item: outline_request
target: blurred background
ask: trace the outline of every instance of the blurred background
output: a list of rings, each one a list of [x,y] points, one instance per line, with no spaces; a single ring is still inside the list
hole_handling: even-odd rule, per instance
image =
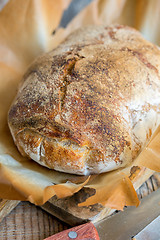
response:
[[[128,25],[133,27],[141,31],[145,38],[153,42],[153,43],[160,44],[160,29],[159,25],[160,19],[160,0],[71,0],[70,4],[63,14],[60,22],[59,26],[66,28],[71,21],[79,12],[83,12],[79,18],[79,23],[80,24],[76,23],[77,27],[80,25],[84,25],[92,23],[93,24],[105,24],[118,23]],[[3,6],[10,0],[0,0],[0,11],[3,7]],[[84,10],[87,5],[89,10]],[[73,31],[76,27],[74,24]]]

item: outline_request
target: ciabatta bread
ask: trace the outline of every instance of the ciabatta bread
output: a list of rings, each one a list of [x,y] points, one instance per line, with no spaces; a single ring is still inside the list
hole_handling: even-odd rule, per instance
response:
[[[56,49],[38,58],[31,66],[25,75],[20,85],[17,96],[10,109],[8,118],[9,126],[15,142],[20,152],[24,155],[49,168],[64,172],[78,174],[97,174],[122,167],[132,162],[150,138],[160,122],[160,51],[156,46],[143,39],[139,32],[126,26],[113,25],[108,27],[102,26],[91,26],[80,29],[72,34]]]

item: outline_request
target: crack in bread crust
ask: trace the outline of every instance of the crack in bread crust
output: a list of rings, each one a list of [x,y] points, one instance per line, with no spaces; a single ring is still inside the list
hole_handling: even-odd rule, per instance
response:
[[[60,86],[59,99],[59,112],[61,112],[63,107],[66,94],[67,91],[67,87],[70,83],[72,75],[72,71],[74,70],[75,65],[78,60],[83,58],[84,57],[80,57],[77,53],[77,57],[79,58],[72,58],[68,60],[64,67],[64,72],[62,78],[62,85]]]

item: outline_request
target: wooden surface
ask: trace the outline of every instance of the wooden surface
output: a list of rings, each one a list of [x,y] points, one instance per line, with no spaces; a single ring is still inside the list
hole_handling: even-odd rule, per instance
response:
[[[0,199],[0,223],[4,217],[9,213],[17,206],[20,201],[16,201],[10,200],[12,201],[8,200]]]
[[[29,203],[25,202],[21,202],[8,216],[3,219],[3,220],[0,224],[0,240],[41,240],[45,238],[61,231],[68,228],[70,227],[68,225],[63,223],[54,217],[37,207]]]
[[[23,240],[21,239],[28,240],[41,240],[70,227],[70,226],[65,223],[62,222],[44,211],[40,208],[33,205],[29,203],[23,202],[21,202],[8,216],[4,218],[2,222],[0,224],[0,240]],[[141,198],[147,195],[152,191],[156,190],[160,185],[160,174],[156,173],[137,190],[137,192],[139,196],[139,198]]]

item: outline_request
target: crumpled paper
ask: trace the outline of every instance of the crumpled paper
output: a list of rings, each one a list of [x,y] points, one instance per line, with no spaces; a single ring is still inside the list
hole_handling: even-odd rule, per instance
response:
[[[151,140],[131,165],[125,168],[98,175],[90,176],[79,176],[57,172],[41,166],[29,159],[22,157],[18,151],[12,139],[7,122],[7,114],[11,103],[17,91],[17,87],[23,74],[34,59],[41,54],[55,48],[70,33],[79,27],[89,24],[106,24],[115,23],[126,24],[135,27],[141,31],[146,38],[157,44],[160,42],[160,31],[158,27],[159,13],[160,5],[158,0],[153,1],[145,0],[134,1],[126,0],[94,0],[73,19],[65,29],[58,28],[63,12],[67,8],[71,1],[67,0],[10,0],[3,8],[0,13],[0,112],[0,198],[24,200],[40,205],[44,203],[50,198],[55,195],[60,198],[66,197],[72,195],[83,187],[88,187],[96,189],[96,194],[92,196],[79,206],[89,205],[97,203],[116,209],[122,209],[127,205],[134,205],[138,206],[139,202],[135,189],[136,178],[142,175],[147,167],[151,170],[150,175],[154,171],[160,171],[160,126],[156,131]],[[55,29],[55,35],[51,34]]]

